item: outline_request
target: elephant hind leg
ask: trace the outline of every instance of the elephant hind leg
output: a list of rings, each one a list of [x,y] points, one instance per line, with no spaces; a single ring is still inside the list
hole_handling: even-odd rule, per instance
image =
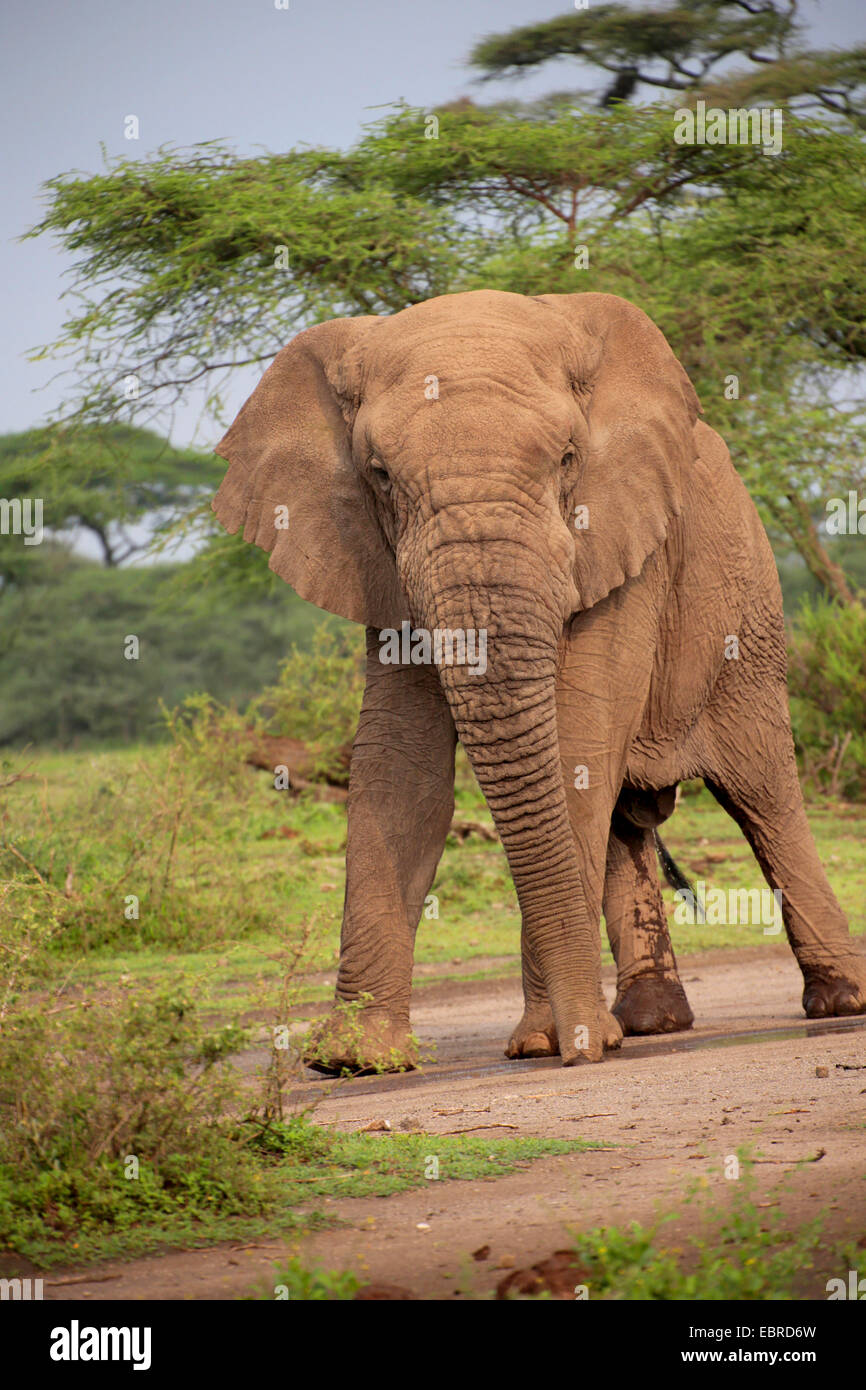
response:
[[[741,828],[771,889],[779,893],[785,930],[804,977],[803,1006],[808,1018],[866,1013],[866,956],[859,952],[849,932],[847,921],[825,875],[805,812],[786,711],[781,694],[776,719],[762,721],[750,710],[748,728],[728,729],[728,745],[719,749],[717,725],[717,768],[705,780],[710,791]],[[785,735],[779,758],[757,756],[756,749],[771,752],[780,745],[780,731]]]
[[[615,813],[608,845],[604,899],[604,911],[609,939],[618,968],[616,1000],[612,1011],[626,1035],[664,1033],[688,1030],[693,1024],[693,1015],[678,975],[664,908],[652,829],[639,827]]]

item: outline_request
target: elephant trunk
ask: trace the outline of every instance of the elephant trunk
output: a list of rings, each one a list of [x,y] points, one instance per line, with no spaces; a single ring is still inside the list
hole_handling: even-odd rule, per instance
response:
[[[597,924],[590,922],[567,807],[557,729],[555,689],[558,644],[562,633],[561,609],[549,575],[534,575],[517,587],[514,578],[526,570],[526,547],[515,545],[510,556],[501,545],[496,548],[497,587],[445,579],[456,571],[441,549],[436,552],[435,574],[428,574],[416,590],[413,612],[431,631],[458,633],[475,634],[476,650],[486,647],[486,664],[437,662],[458,734],[490,808],[506,854],[520,904],[524,930],[542,976],[555,1019],[563,1064],[601,1059]]]

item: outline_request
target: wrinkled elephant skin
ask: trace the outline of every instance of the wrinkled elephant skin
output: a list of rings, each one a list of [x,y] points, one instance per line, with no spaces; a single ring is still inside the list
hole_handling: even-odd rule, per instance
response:
[[[820,864],[803,809],[790,732],[781,598],[773,557],[758,515],[719,436],[699,419],[700,402],[662,334],[638,307],[609,294],[521,295],[482,290],[432,299],[391,316],[334,320],[305,330],[278,354],[216,450],[230,465],[213,505],[221,524],[270,553],[270,566],[304,598],[367,628],[367,685],[353,752],[348,803],[347,882],[335,1008],[311,1046],[310,1061],[323,1070],[407,1067],[415,1062],[408,1016],[415,933],[452,817],[455,742],[467,752],[504,846],[520,907],[525,1012],[506,1049],[509,1056],[560,1054],[565,1065],[597,1060],[627,1032],[673,1031],[692,1025],[669,938],[655,858],[654,828],[671,810],[679,781],[701,776],[743,830],[771,887],[781,890],[785,929],[804,976],[804,1005],[810,1017],[866,1011],[866,969]],[[617,1002],[609,1013],[600,989],[599,926],[603,912],[618,968]]]

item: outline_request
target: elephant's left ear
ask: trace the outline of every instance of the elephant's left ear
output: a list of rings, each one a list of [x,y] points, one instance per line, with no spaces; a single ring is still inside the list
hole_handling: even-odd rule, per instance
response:
[[[564,316],[566,357],[587,427],[578,479],[566,503],[575,541],[575,581],[582,609],[591,607],[626,580],[639,574],[648,557],[664,543],[671,521],[681,513],[686,476],[696,456],[693,432],[701,404],[686,374],[663,335],[644,312],[623,298],[606,294],[541,295],[537,298]]]

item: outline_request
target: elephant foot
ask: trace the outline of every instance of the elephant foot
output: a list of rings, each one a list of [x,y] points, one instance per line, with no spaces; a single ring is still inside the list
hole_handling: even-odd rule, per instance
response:
[[[305,1066],[326,1075],[364,1075],[413,1070],[418,1066],[417,1042],[405,1023],[395,1023],[387,1018],[372,1016],[351,1006],[338,1005],[326,1019],[311,1029],[303,1055]]]
[[[866,1013],[866,960],[861,956],[847,956],[831,967],[807,967],[804,971],[803,1007],[807,1017],[814,1019],[826,1017],[852,1015]]]
[[[534,1058],[560,1055],[558,1036],[551,1009],[545,1004],[526,1011],[521,1021],[513,1032],[505,1049],[505,1056],[510,1059],[523,1058]],[[599,1015],[603,1050],[615,1050],[621,1046],[623,1031],[619,1023],[609,1010],[602,1008]],[[582,1054],[576,1053],[563,1060],[565,1065],[574,1065],[589,1060]]]
[[[600,1021],[602,1036],[602,1043],[604,1051],[617,1050],[621,1048],[623,1036],[623,1029],[619,1021],[611,1011],[605,1007],[600,1010]]]
[[[692,1026],[694,1017],[681,983],[676,976],[643,975],[633,980],[622,992],[618,992],[612,1012],[621,1024],[624,1035],[660,1034],[689,1030]]]
[[[548,1005],[539,1005],[532,1008],[527,1008],[520,1022],[512,1033],[505,1049],[505,1056],[510,1059],[555,1056],[559,1054],[558,1038],[552,1012]]]

